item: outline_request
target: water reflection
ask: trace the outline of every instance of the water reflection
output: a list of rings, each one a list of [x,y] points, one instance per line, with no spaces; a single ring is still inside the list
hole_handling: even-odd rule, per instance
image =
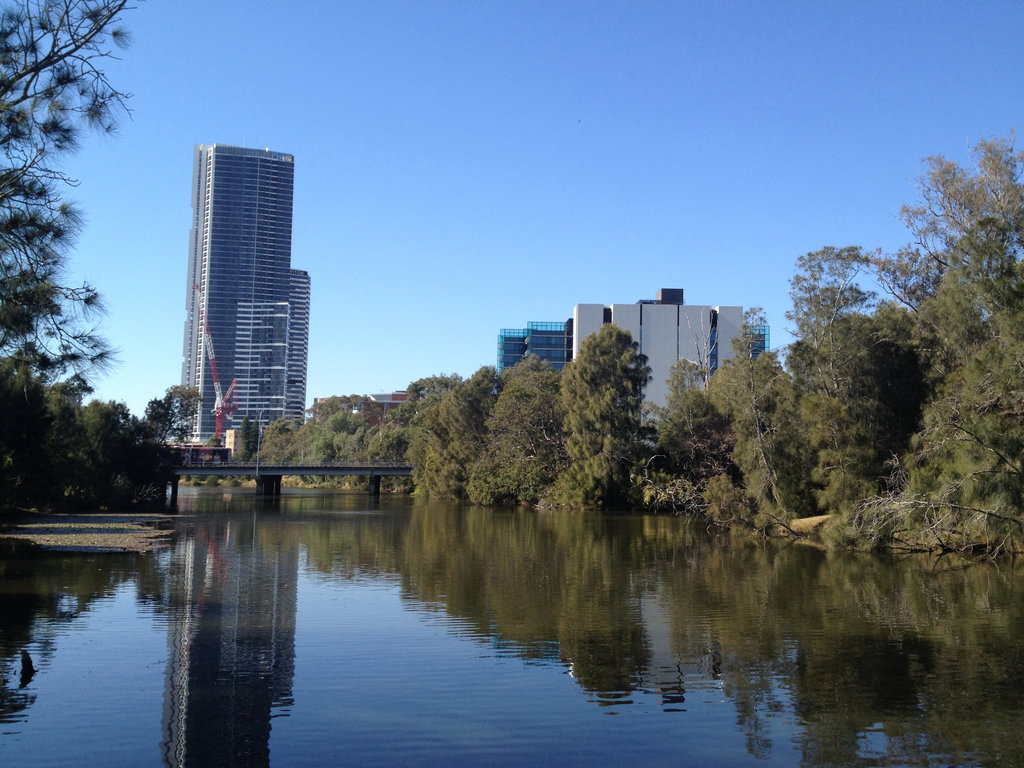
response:
[[[299,556],[297,543],[265,535],[274,527],[260,525],[255,516],[197,523],[189,537],[177,540],[167,570],[169,609],[167,626],[168,652],[162,726],[161,752],[166,766],[269,765],[269,743],[272,714],[283,714],[291,703],[295,655],[296,595]]]
[[[69,626],[96,601],[111,595],[123,584],[140,576],[145,570],[139,555],[129,554],[52,552],[4,538],[0,543],[0,724],[16,723],[24,718],[36,700],[37,669],[47,663],[54,653],[57,637],[65,626]]]
[[[474,628],[484,642],[499,640],[504,651],[528,659],[558,657],[593,703],[618,712],[653,695],[665,711],[684,711],[692,693],[703,702],[718,695],[734,707],[748,753],[762,760],[795,742],[808,766],[930,762],[1024,764],[1024,748],[1017,723],[1024,709],[1024,604],[1018,599],[1023,581],[1012,565],[968,564],[954,560],[865,556],[710,537],[673,519],[518,513],[422,506],[415,509],[396,549],[395,562],[409,602],[437,606]]]
[[[467,719],[508,762],[604,762],[654,762],[667,754],[696,761],[703,740],[720,763],[832,765],[1024,764],[1021,717],[1024,707],[1024,601],[1019,600],[1024,581],[1011,565],[969,565],[939,559],[866,557],[712,536],[677,519],[488,510],[397,500],[368,505],[365,498],[319,494],[285,497],[273,507],[250,494],[184,493],[173,546],[159,555],[98,556],[4,550],[0,566],[0,722],[33,718],[37,690],[57,647],[54,628],[74,623],[91,603],[134,582],[140,622],[155,622],[166,636],[158,758],[142,754],[130,763],[168,765],[270,765],[272,747],[302,763],[340,753],[386,764],[385,755],[444,742],[454,762],[502,762],[452,725]],[[374,627],[354,625],[356,607],[381,599],[412,620]],[[508,668],[542,672],[538,686],[517,700]],[[42,673],[19,689],[20,651],[28,647]],[[116,665],[139,661],[96,657],[96,679],[116,676]],[[453,661],[468,644],[476,644],[482,664]],[[296,673],[296,632],[303,641],[305,679]],[[424,624],[443,628],[448,646],[420,632]],[[99,714],[90,724],[101,735],[112,725]],[[322,715],[324,724],[296,725],[299,710],[308,721]]]
[[[721,653],[719,643],[704,621],[686,631],[692,641],[681,649],[673,632],[671,596],[659,589],[660,572],[684,561],[699,562],[703,549],[711,544],[703,531],[691,529],[679,520],[573,514],[541,514],[484,510],[422,504],[413,509],[399,545],[402,557],[399,568],[408,601],[438,606],[474,628],[481,641],[500,645],[503,653],[529,660],[553,659],[562,665],[593,703],[613,710],[635,703],[636,694],[656,696],[665,711],[677,711],[684,706],[687,684],[702,690],[720,688]]]

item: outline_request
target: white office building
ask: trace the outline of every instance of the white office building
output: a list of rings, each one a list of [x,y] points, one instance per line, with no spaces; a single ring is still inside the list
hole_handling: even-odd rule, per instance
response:
[[[578,355],[583,340],[606,323],[614,323],[630,333],[651,370],[651,377],[645,391],[645,400],[661,406],[666,404],[669,391],[668,382],[672,367],[680,360],[689,360],[713,372],[733,355],[732,340],[742,332],[744,310],[739,306],[684,305],[682,289],[661,289],[654,300],[643,300],[630,304],[578,304],[573,309],[573,359]],[[764,338],[767,345],[767,331],[765,327]]]

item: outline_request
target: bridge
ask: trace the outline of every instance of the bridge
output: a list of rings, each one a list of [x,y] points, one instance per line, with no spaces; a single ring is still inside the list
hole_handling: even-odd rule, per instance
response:
[[[183,476],[255,476],[258,495],[280,496],[282,476],[365,476],[369,478],[371,496],[380,496],[381,477],[412,475],[412,467],[406,464],[396,463],[271,464],[255,462],[204,463],[185,464],[175,468],[171,486],[171,502],[176,502],[179,478]]]

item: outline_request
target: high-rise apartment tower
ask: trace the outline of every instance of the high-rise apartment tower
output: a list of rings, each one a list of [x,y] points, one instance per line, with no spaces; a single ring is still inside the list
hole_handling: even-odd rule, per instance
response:
[[[203,398],[193,430],[193,440],[203,441],[248,417],[266,424],[277,418],[302,416],[305,402],[310,294],[309,273],[291,268],[291,239],[294,161],[292,154],[218,144],[195,146],[192,193],[193,220],[190,239],[182,384],[198,388]]]

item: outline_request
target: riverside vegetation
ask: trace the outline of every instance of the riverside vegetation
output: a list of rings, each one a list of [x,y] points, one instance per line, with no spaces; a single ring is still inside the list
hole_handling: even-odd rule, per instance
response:
[[[628,333],[611,324],[584,340],[579,356],[560,373],[534,357],[498,374],[486,366],[467,379],[439,375],[410,384],[408,401],[381,420],[366,418],[375,403],[361,398],[332,398],[317,404],[306,423],[275,423],[264,438],[263,451],[269,460],[406,459],[413,464],[416,489],[435,497],[485,504],[501,503],[601,507],[621,506],[694,515],[713,525],[802,536],[808,519],[829,516],[819,536],[832,545],[995,553],[1024,550],[1024,309],[1021,252],[1024,218],[1023,153],[1015,150],[1012,138],[982,141],[973,149],[974,166],[966,168],[937,156],[927,160],[918,200],[900,211],[914,242],[895,253],[831,246],[800,256],[790,284],[796,340],[782,357],[775,351],[752,356],[753,333],[739,337],[735,355],[713,375],[696,363],[680,362],[673,372],[666,407],[644,407],[642,395],[649,371]],[[751,311],[747,328],[764,325],[760,310]]]
[[[900,211],[913,242],[893,254],[853,247],[827,247],[799,257],[791,284],[796,340],[784,353],[749,354],[753,341],[741,336],[736,355],[712,375],[697,362],[677,365],[665,408],[645,408],[642,395],[649,371],[628,334],[611,324],[584,341],[580,355],[560,373],[531,357],[501,374],[486,366],[465,380],[457,375],[432,376],[409,384],[409,400],[383,418],[367,398],[341,397],[321,401],[302,422],[275,421],[258,440],[253,424],[242,422],[243,456],[257,443],[267,461],[406,460],[414,464],[414,487],[431,496],[476,502],[600,507],[623,506],[693,515],[717,526],[791,533],[804,529],[793,520],[830,515],[825,535],[832,544],[1015,553],[1024,549],[1024,306],[1021,255],[1024,215],[1023,156],[1010,137],[979,142],[968,169],[937,156],[927,160],[916,201]],[[92,505],[142,498],[162,488],[171,464],[162,442],[186,433],[196,393],[173,386],[138,419],[121,403],[86,402],[89,375],[109,362],[110,352],[89,321],[100,297],[91,285],[68,285],[63,276],[80,218],[64,196],[69,180],[55,163],[88,127],[109,130],[127,98],[109,83],[100,66],[125,36],[119,25],[126,0],[35,0],[0,11],[0,413],[0,508],[73,502]],[[754,309],[748,327],[764,324]]]
[[[93,317],[101,308],[99,293],[91,286],[67,281],[67,260],[82,219],[65,194],[74,183],[61,169],[58,160],[74,149],[86,129],[110,132],[126,108],[126,95],[109,82],[101,66],[127,40],[120,18],[129,7],[127,0],[28,0],[0,6],[0,415],[0,510],[29,505],[116,503],[162,493],[171,459],[160,443],[178,428],[172,408],[190,402],[189,393],[176,390],[150,404],[146,419],[135,418],[122,403],[84,402],[90,390],[86,377],[109,364],[112,350],[94,330]]]

